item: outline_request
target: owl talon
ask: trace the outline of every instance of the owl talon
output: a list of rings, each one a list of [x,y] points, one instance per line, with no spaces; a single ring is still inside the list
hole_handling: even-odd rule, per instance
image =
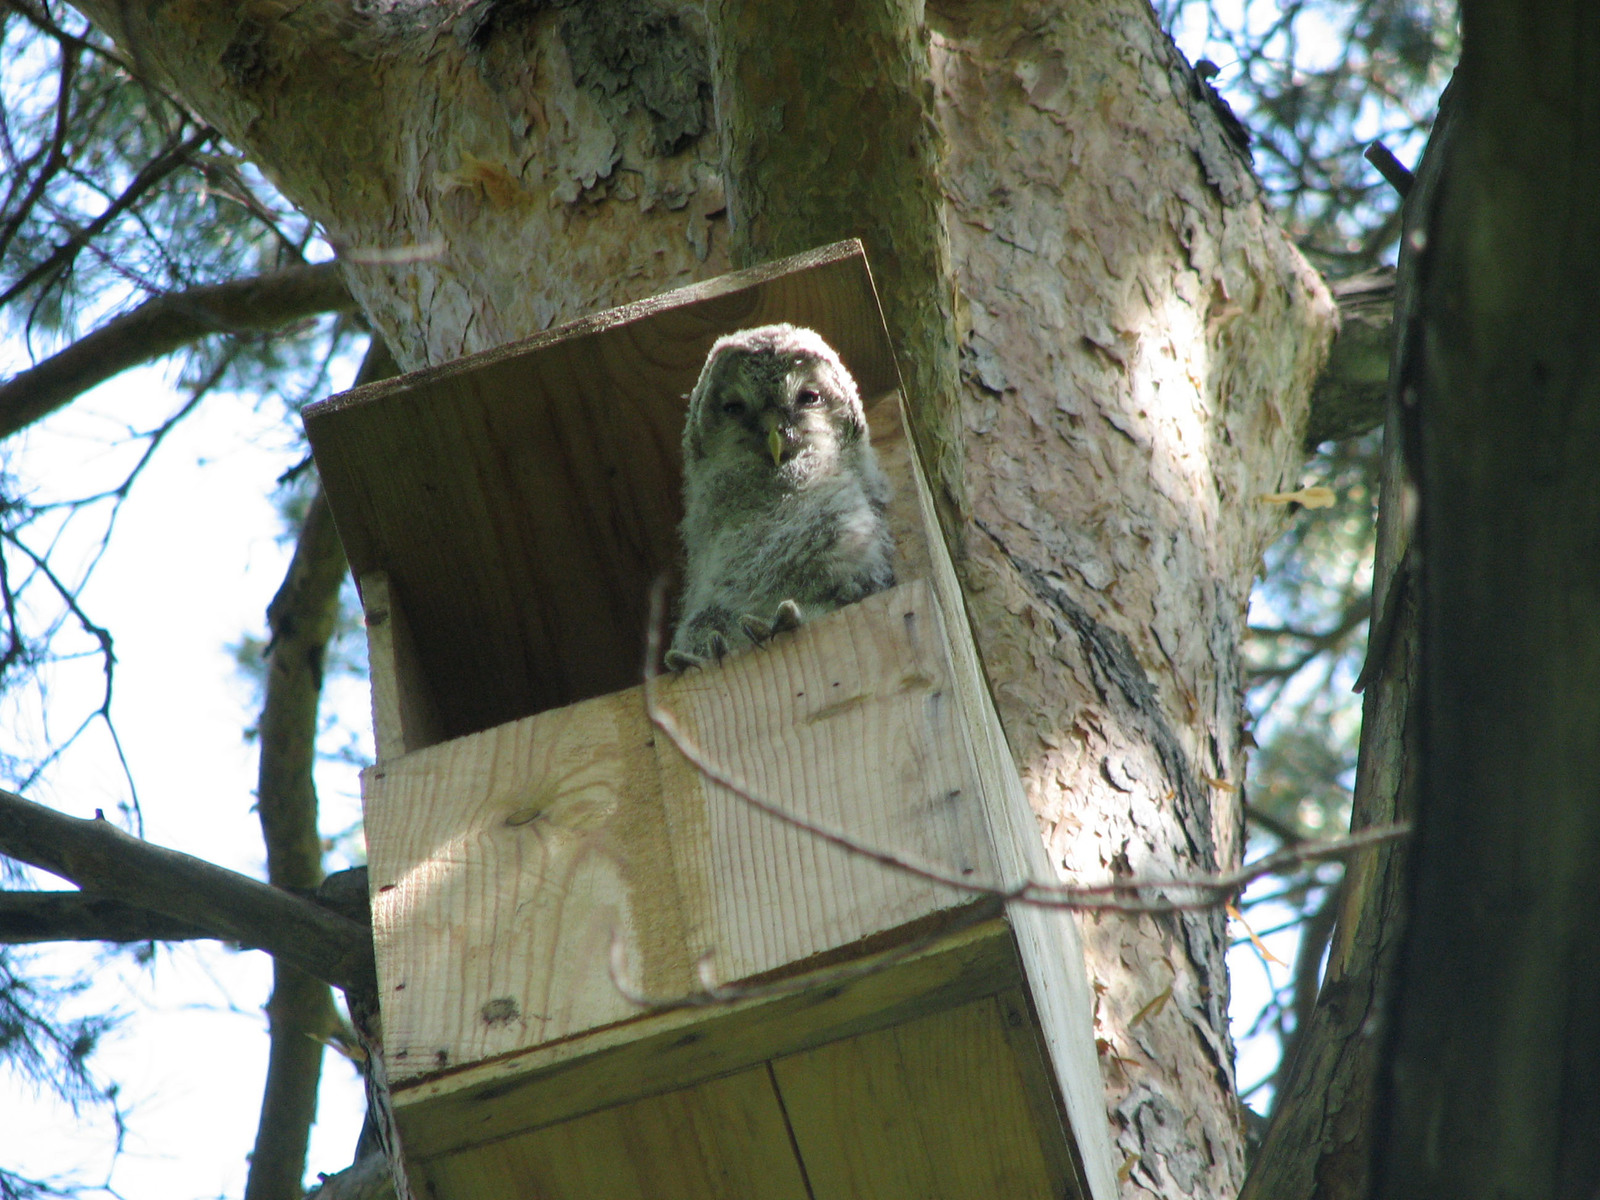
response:
[[[793,599],[785,599],[777,607],[771,621],[747,613],[739,618],[739,625],[751,642],[760,647],[777,634],[798,629],[802,623],[798,605]]]
[[[664,664],[667,670],[675,674],[682,674],[691,669],[699,668],[705,665],[706,660],[696,655],[677,650],[669,650],[664,657]]]
[[[798,604],[792,599],[785,599],[777,607],[771,627],[771,634],[791,631],[799,628],[802,623],[801,613]]]

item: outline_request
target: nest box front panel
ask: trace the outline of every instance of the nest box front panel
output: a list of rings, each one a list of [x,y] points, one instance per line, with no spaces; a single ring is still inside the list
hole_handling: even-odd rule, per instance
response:
[[[406,1082],[599,1029],[703,990],[702,970],[727,983],[796,970],[973,903],[973,893],[894,869],[825,835],[933,869],[952,881],[997,878],[974,761],[954,698],[941,616],[927,584],[914,581],[822,618],[763,652],[739,656],[719,670],[658,681],[653,691],[658,710],[686,740],[683,749],[650,723],[638,688],[537,715],[381,763],[367,773],[369,859],[389,1076]]]

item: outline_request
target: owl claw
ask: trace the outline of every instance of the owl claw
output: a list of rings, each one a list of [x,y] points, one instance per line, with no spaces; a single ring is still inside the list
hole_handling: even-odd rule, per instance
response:
[[[793,599],[786,599],[778,605],[770,621],[751,614],[742,615],[739,619],[741,628],[754,644],[761,646],[777,634],[798,629],[802,623],[799,607]]]
[[[664,657],[664,663],[668,670],[680,674],[690,669],[701,668],[713,663],[719,664],[729,654],[729,645],[723,634],[717,630],[710,630],[701,641],[698,648],[704,650],[703,654],[675,648],[668,651]]]
[[[798,629],[802,623],[801,613],[798,604],[792,599],[786,599],[777,606],[772,624],[772,630],[774,634]]]
[[[676,650],[669,650],[664,657],[664,664],[667,670],[675,674],[681,674],[691,669],[702,667],[707,661],[699,656]]]

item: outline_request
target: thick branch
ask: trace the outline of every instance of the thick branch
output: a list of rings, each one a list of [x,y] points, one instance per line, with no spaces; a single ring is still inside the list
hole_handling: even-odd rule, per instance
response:
[[[347,562],[324,494],[319,486],[304,517],[291,565],[267,612],[271,634],[266,691],[260,723],[259,813],[266,845],[269,880],[281,887],[311,887],[322,878],[322,852],[313,775],[324,660],[336,621]],[[322,1041],[338,1023],[326,986],[288,964],[275,962],[273,993],[267,1005],[271,1043],[266,1084],[245,1192],[246,1200],[299,1200],[320,1077]],[[357,383],[392,373],[392,363],[378,338],[373,339]]]
[[[105,896],[76,891],[51,891],[47,892],[0,892],[0,944],[25,944],[64,941],[133,942],[193,940],[215,936],[203,926]]]
[[[84,392],[124,370],[162,356],[208,334],[266,332],[318,313],[354,310],[355,306],[334,263],[294,267],[278,272],[158,297],[94,330],[65,349],[0,384],[0,440],[60,408]]]
[[[101,818],[79,820],[0,789],[0,853],[38,867],[90,891],[200,926],[216,937],[266,951],[339,988],[376,987],[370,930],[286,891],[200,859],[136,839]]]
[[[1313,390],[1310,415],[1304,445],[1309,452],[1322,442],[1354,436],[1374,428],[1383,421],[1391,350],[1395,287],[1394,271],[1384,268],[1330,284],[1339,307],[1340,328],[1327,360]]]

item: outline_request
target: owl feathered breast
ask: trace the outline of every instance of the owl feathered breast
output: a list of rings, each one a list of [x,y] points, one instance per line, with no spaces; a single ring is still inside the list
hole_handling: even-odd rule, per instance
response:
[[[679,668],[713,659],[893,585],[892,543],[885,517],[890,489],[873,453],[857,385],[833,349],[815,332],[783,323],[746,330],[718,339],[691,394],[683,441],[685,514],[681,530],[686,559],[680,621],[674,633],[668,665]]]

